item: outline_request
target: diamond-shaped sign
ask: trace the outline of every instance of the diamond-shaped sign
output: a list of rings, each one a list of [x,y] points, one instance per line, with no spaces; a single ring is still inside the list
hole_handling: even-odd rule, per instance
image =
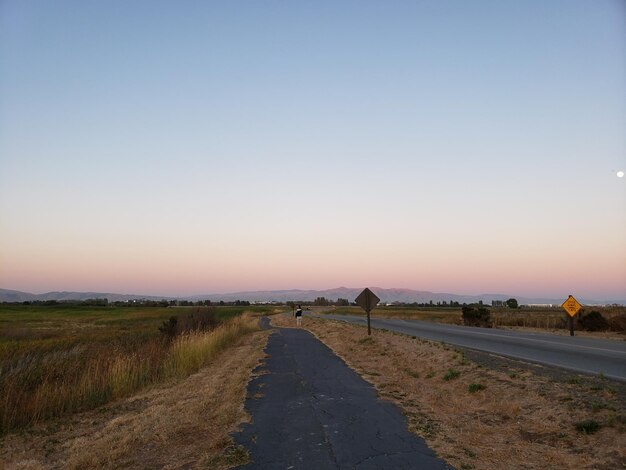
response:
[[[369,288],[365,288],[359,295],[355,300],[356,304],[358,305],[366,311],[367,315],[368,335],[371,335],[370,315],[370,311],[377,305],[380,300]]]
[[[571,295],[570,294],[568,298],[562,305],[562,306],[571,317],[575,316],[582,307],[582,305]]]
[[[355,300],[356,304],[363,308],[368,314],[377,305],[380,300],[369,288],[365,288],[359,295]]]

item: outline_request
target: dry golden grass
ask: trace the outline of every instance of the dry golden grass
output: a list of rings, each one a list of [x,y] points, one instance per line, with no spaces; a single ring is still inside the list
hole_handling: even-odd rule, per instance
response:
[[[568,316],[561,307],[543,308],[530,308],[512,309],[504,307],[489,307],[493,327],[498,328],[532,331],[543,333],[547,331],[554,334],[569,335],[569,329],[567,321]],[[375,309],[374,314],[375,318],[385,318],[429,321],[446,324],[463,325],[462,311],[460,307],[420,307],[380,306]],[[623,327],[610,331],[591,332],[577,329],[575,335],[609,339],[625,340],[625,333]],[[597,309],[608,321],[626,315],[626,307],[585,307],[581,312],[585,314]],[[328,307],[312,307],[316,313],[328,313],[358,315],[362,315],[362,309],[356,306]]]
[[[458,469],[548,469],[617,469],[626,465],[624,406],[617,393],[608,386],[597,390],[582,389],[585,384],[554,382],[525,370],[511,374],[481,367],[450,347],[390,332],[375,331],[369,339],[364,327],[328,320],[305,318],[303,325],[330,347],[355,370],[376,387],[382,397],[396,402],[404,411],[408,419],[410,430],[425,438],[432,449]],[[578,434],[574,423],[592,418],[603,425],[595,435]],[[293,318],[276,316],[271,321],[278,326],[293,326]],[[470,384],[481,384],[486,388],[473,393],[469,391]],[[451,369],[460,373],[459,378],[443,379]],[[589,400],[595,400],[596,405],[593,410]]]
[[[0,435],[39,423],[49,419],[95,408],[108,402],[129,396],[142,388],[174,377],[182,378],[196,371],[237,337],[256,327],[248,312],[226,320],[208,334],[204,331],[193,331],[180,335],[172,342],[166,341],[158,331],[159,322],[137,327],[132,317],[115,319],[131,333],[119,330],[95,334],[93,325],[87,328],[84,335],[74,334],[74,329],[61,328],[56,332],[62,336],[72,332],[71,341],[65,338],[40,344],[38,340],[18,342],[0,340]]]
[[[97,410],[74,415],[69,420],[52,422],[32,428],[22,433],[5,436],[0,443],[0,460],[6,469],[37,469],[46,468],[73,469],[126,468],[133,469],[156,468],[201,468],[224,469],[243,462],[247,457],[246,452],[236,447],[229,435],[238,424],[248,420],[243,408],[247,382],[255,366],[260,362],[269,332],[258,332],[235,339],[227,349],[225,341],[200,371],[184,380],[154,387],[130,398],[120,400]],[[206,348],[206,344],[186,344],[192,356],[199,349]],[[246,323],[243,327],[251,328],[255,318],[237,320]],[[188,362],[194,367],[203,365],[194,359]],[[197,336],[186,341],[203,342]]]
[[[165,377],[184,377],[199,370],[218,353],[229,345],[237,338],[257,328],[257,319],[247,314],[243,314],[230,320],[208,333],[197,331],[184,334],[176,338],[169,351],[169,355],[165,363]]]

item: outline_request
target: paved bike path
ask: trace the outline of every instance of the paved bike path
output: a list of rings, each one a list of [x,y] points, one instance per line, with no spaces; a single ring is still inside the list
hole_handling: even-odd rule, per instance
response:
[[[422,439],[408,432],[406,419],[394,404],[378,399],[374,388],[353,371],[327,347],[304,329],[276,329],[267,342],[266,352],[269,356],[259,370],[265,373],[250,381],[245,407],[252,417],[252,423],[243,425],[241,431],[233,435],[235,441],[248,449],[251,461],[242,469],[316,469],[452,469],[445,462],[437,458]]]

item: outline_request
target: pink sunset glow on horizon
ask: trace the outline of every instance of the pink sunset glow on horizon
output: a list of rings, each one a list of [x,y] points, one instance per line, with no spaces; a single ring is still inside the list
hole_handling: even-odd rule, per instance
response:
[[[452,256],[448,259],[439,257],[436,252],[428,258],[425,252],[417,254],[403,250],[396,254],[388,248],[377,252],[375,246],[364,251],[365,257],[352,250],[318,251],[300,255],[289,253],[286,259],[278,257],[278,248],[262,254],[254,249],[244,250],[237,258],[227,249],[224,255],[191,255],[192,250],[150,252],[150,247],[120,256],[102,250],[91,255],[86,249],[80,256],[71,256],[71,252],[44,255],[35,251],[13,258],[13,265],[4,262],[0,271],[1,287],[36,293],[51,291],[84,291],[173,296],[260,290],[323,289],[341,286],[373,286],[475,295],[486,293],[539,297],[559,297],[574,291],[587,298],[620,299],[624,288],[624,267],[618,258],[611,256],[598,260],[558,258],[558,254],[528,256],[520,259],[512,255],[488,259],[477,253],[466,253],[465,257]]]

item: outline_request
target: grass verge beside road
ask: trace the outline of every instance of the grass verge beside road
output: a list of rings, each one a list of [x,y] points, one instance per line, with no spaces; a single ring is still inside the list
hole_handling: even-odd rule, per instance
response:
[[[407,416],[410,430],[423,437],[438,454],[459,469],[521,468],[546,468],[609,469],[622,468],[626,463],[626,419],[624,384],[610,382],[601,378],[593,380],[573,374],[566,380],[550,378],[549,374],[539,374],[517,362],[505,362],[508,366],[490,367],[490,360],[474,361],[461,351],[447,345],[418,339],[392,332],[375,330],[370,338],[365,327],[340,322],[304,317],[304,326],[315,334],[376,388],[382,397],[396,402]],[[278,326],[293,326],[293,318],[276,315],[271,321]]]
[[[530,307],[515,309],[504,307],[488,307],[492,326],[498,328],[552,333],[565,335],[569,335],[568,316],[561,307]],[[429,321],[445,324],[463,325],[462,311],[461,307],[438,307],[388,306],[377,306],[373,315],[378,318],[384,318]],[[597,310],[612,326],[606,331],[585,331],[577,327],[576,335],[609,339],[626,340],[626,332],[624,328],[626,321],[626,307],[621,306],[613,307],[600,307],[586,306],[581,311],[581,315]],[[330,306],[326,307],[314,307],[317,313],[328,313],[346,315],[363,315],[363,310],[356,306]]]

